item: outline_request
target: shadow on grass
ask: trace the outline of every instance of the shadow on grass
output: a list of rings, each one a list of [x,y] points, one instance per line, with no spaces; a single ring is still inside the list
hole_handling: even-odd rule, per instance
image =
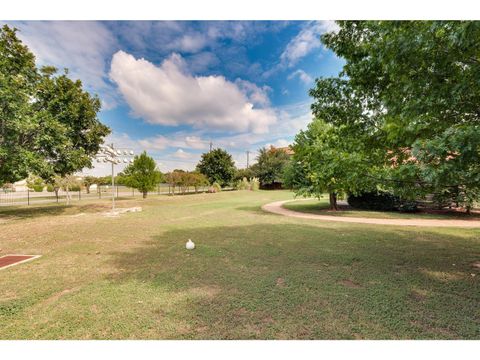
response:
[[[107,202],[82,204],[78,202],[75,202],[69,205],[63,204],[52,204],[40,206],[35,205],[29,206],[16,206],[0,208],[0,218],[4,218],[10,220],[30,219],[48,216],[69,215],[73,215],[81,213],[92,213],[106,211],[111,208],[111,203]]]
[[[52,216],[62,214],[70,207],[63,204],[54,205],[38,206],[26,207],[28,206],[14,206],[10,207],[0,208],[0,218],[3,217],[10,219],[14,219],[35,218],[45,216]]]
[[[420,232],[367,227],[333,228],[287,224],[259,224],[250,226],[224,226],[174,230],[165,232],[133,251],[114,253],[114,265],[120,270],[109,279],[115,282],[139,282],[151,286],[154,293],[168,294],[171,302],[162,310],[163,314],[188,325],[182,333],[170,332],[168,338],[239,339],[255,338],[314,339],[364,338],[375,339],[408,338],[479,338],[479,318],[471,315],[477,313],[480,302],[480,287],[477,279],[471,276],[471,263],[480,256],[480,244],[474,235],[463,237],[425,231]],[[198,247],[192,251],[185,250],[185,241],[191,237]]]
[[[257,205],[255,206],[242,206],[236,207],[236,210],[246,211],[248,212],[252,212],[258,215],[272,215],[271,213],[264,211],[261,209],[261,205]]]

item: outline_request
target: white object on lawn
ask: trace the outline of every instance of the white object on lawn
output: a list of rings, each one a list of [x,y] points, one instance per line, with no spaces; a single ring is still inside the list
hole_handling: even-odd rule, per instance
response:
[[[195,248],[195,244],[194,243],[190,238],[186,244],[186,249],[191,250],[192,250]]]

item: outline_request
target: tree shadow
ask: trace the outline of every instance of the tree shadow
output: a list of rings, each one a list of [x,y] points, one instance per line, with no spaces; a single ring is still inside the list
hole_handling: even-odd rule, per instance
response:
[[[54,205],[43,206],[21,207],[10,207],[0,208],[0,218],[4,218],[10,220],[32,218],[47,216],[51,216],[63,214],[66,210],[70,207],[62,204]]]
[[[479,319],[472,316],[480,303],[480,286],[470,274],[470,264],[480,256],[480,244],[473,236],[457,236],[426,230],[421,232],[381,227],[375,229],[358,226],[335,228],[305,225],[265,223],[247,226],[200,227],[167,231],[153,238],[132,251],[113,253],[113,263],[118,270],[108,278],[117,283],[133,282],[147,285],[154,296],[165,296],[170,300],[157,309],[152,309],[152,317],[159,315],[182,324],[182,331],[163,329],[162,338],[229,339],[320,339],[359,338],[380,339],[413,338],[478,338]],[[196,249],[188,252],[184,246],[189,237],[196,241]]]

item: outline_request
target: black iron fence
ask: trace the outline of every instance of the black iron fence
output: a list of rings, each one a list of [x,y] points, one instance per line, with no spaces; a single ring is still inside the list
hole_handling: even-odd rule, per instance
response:
[[[83,189],[76,191],[69,191],[59,190],[58,192],[52,191],[50,192],[45,190],[38,192],[29,189],[22,191],[0,190],[0,206],[27,205],[47,203],[63,203],[92,199],[111,199],[113,195],[117,199],[132,197],[143,197],[142,193],[135,189],[120,185],[113,187],[109,185],[93,186],[89,190]],[[157,195],[174,195],[208,191],[209,186],[197,187],[172,187],[167,184],[158,184],[155,190],[148,192],[148,196]]]

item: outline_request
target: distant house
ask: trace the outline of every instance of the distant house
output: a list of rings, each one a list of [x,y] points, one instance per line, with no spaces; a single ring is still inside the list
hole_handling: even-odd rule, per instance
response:
[[[280,147],[276,148],[272,146],[271,145],[271,149],[277,151],[284,151],[287,155],[292,156],[294,153],[293,149],[289,146],[285,147]]]

